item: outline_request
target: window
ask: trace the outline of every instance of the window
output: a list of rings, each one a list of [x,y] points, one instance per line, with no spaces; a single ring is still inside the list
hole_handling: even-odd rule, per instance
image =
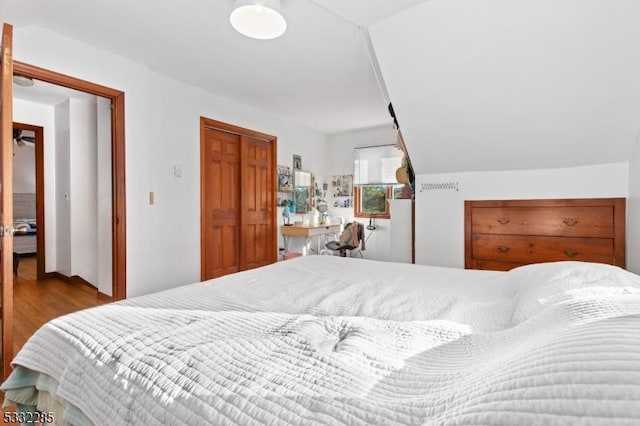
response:
[[[393,199],[412,199],[412,193],[410,185],[400,184],[386,185],[359,185],[354,188],[354,213],[355,217],[371,218],[370,217],[386,219],[390,219],[390,213],[388,200]]]
[[[402,162],[403,152],[394,145],[382,145],[359,148],[355,148],[354,171],[354,217],[375,218],[390,218],[389,202],[394,196],[395,187],[404,187],[396,182],[396,170],[400,167]]]
[[[354,187],[354,213],[355,217],[361,217],[390,218],[389,204],[387,200],[392,198],[392,185],[362,185]]]
[[[396,183],[396,171],[401,165],[403,152],[395,147],[395,145],[382,145],[360,148],[356,148],[354,152],[355,156],[354,161],[354,185],[380,184],[391,184]]]

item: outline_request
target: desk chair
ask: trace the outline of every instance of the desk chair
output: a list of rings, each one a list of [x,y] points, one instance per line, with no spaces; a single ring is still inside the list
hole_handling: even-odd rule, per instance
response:
[[[354,222],[351,224],[347,224],[344,230],[337,241],[328,241],[325,245],[328,250],[323,250],[320,254],[334,254],[331,252],[337,252],[342,257],[347,257],[347,253],[349,253],[349,257],[354,257],[358,256],[363,257],[362,252],[365,248],[364,225],[358,222]],[[356,228],[355,232],[352,228]]]

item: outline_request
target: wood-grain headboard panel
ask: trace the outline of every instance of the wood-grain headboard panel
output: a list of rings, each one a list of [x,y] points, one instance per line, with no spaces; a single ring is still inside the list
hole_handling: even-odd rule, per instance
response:
[[[592,199],[493,200],[489,201],[465,201],[465,268],[473,269],[508,270],[525,264],[567,260],[598,262],[625,267],[625,212],[626,200],[622,198]]]
[[[13,215],[14,219],[36,219],[36,206],[35,193],[13,193]]]

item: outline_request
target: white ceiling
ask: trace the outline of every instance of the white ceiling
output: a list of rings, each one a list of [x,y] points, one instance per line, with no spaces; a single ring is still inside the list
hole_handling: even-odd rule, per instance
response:
[[[157,72],[220,95],[289,118],[326,133],[331,133],[391,123],[386,106],[367,53],[367,28],[417,174],[460,171],[551,168],[629,161],[640,127],[640,0],[281,0],[289,28],[283,37],[269,41],[254,41],[235,32],[227,21],[234,0],[93,1],[71,0],[0,0],[1,19],[17,26],[36,25],[143,63]]]
[[[70,98],[81,99],[87,102],[96,103],[97,96],[91,94],[37,80],[34,80],[34,86],[26,87],[13,83],[13,98],[19,99],[46,105],[56,105]]]
[[[556,168],[629,161],[634,147],[640,136],[640,0],[432,0],[377,23],[370,28],[371,36],[388,89],[416,171],[421,174],[458,171]]]
[[[326,133],[330,133],[390,123],[386,101],[381,93],[368,57],[364,35],[359,27],[419,3],[424,0],[282,0],[283,13],[288,22],[287,32],[279,39],[267,41],[252,40],[235,32],[229,24],[228,17],[233,7],[233,0],[162,0],[115,0],[105,1],[63,0],[2,0],[2,19],[16,26],[35,25],[68,36],[147,65],[155,71],[228,98],[282,115]]]

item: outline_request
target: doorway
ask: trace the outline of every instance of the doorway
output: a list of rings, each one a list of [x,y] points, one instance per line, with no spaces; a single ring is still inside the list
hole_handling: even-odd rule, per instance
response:
[[[125,167],[124,92],[27,64],[11,60],[11,26],[5,24],[3,28],[2,59],[3,77],[2,81],[3,93],[0,105],[3,141],[2,154],[3,166],[12,156],[10,151],[12,147],[11,130],[7,131],[12,124],[12,101],[11,76],[19,76],[77,90],[108,99],[110,103],[111,117],[110,121],[111,135],[111,161],[110,168],[112,194],[111,213],[112,295],[109,300],[120,300],[126,298],[126,211],[125,188]],[[2,262],[2,354],[3,376],[7,377],[11,370],[10,362],[13,358],[13,286],[11,269],[5,257]],[[12,197],[10,190],[2,192],[2,211],[11,223]],[[13,241],[10,233],[2,239],[4,252],[12,253]],[[2,180],[8,182],[12,177],[4,172],[12,172],[10,164],[3,171]],[[10,189],[12,185],[4,186]]]
[[[20,62],[13,61],[13,75],[21,76],[73,89],[109,99],[111,103],[111,130],[112,144],[111,148],[112,154],[111,162],[112,196],[112,275],[113,279],[112,288],[112,300],[120,300],[126,298],[126,210],[125,187],[125,167],[124,92],[55,72]]]
[[[21,234],[14,230],[14,252],[18,254],[17,265],[14,265],[14,276],[18,272],[20,256],[35,254],[36,258],[36,274],[37,280],[45,279],[45,229],[44,180],[44,127],[18,122],[13,122],[14,142],[14,223],[21,220],[35,220],[34,224],[27,224],[26,232]],[[25,161],[32,161],[31,167],[25,167],[32,176],[24,176],[25,181],[32,179],[34,183],[33,192],[16,186],[16,176],[19,169],[15,167],[16,159],[20,159],[22,148],[29,148],[29,142],[33,145],[33,156],[26,157]],[[26,241],[21,243],[21,239]]]

